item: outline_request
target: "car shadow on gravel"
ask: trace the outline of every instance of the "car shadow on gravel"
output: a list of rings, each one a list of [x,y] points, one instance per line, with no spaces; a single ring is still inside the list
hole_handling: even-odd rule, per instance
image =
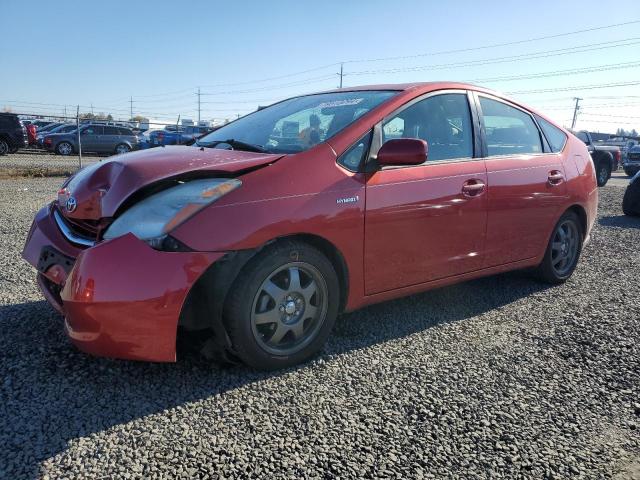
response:
[[[159,364],[111,360],[92,357],[75,350],[63,333],[62,319],[43,301],[0,306],[0,320],[3,331],[0,341],[2,381],[1,394],[0,450],[0,477],[15,471],[28,472],[31,477],[38,477],[41,462],[67,449],[69,442],[115,426],[220,394],[266,378],[294,373],[310,366],[305,365],[282,372],[264,373],[251,371],[243,367],[221,368],[193,355],[179,360],[176,364]],[[515,272],[456,285],[373,306],[341,316],[320,360],[329,361],[334,356],[404,337],[443,323],[467,320],[547,288],[523,273]]]
[[[640,217],[635,217],[624,215],[617,215],[613,216],[606,216],[600,217],[598,221],[600,225],[607,227],[611,227],[630,228],[640,229]]]

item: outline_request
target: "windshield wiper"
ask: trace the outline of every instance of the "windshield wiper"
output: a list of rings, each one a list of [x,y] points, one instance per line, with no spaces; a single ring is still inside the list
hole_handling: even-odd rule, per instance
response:
[[[228,139],[226,140],[219,140],[208,143],[200,143],[196,141],[196,145],[207,148],[213,148],[220,144],[228,144],[234,149],[244,150],[249,151],[261,153],[269,153],[267,149],[260,145],[253,144],[233,139]]]

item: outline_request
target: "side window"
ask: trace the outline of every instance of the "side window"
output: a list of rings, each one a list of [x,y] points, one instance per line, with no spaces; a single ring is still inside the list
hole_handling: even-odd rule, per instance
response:
[[[489,156],[505,155],[536,154],[542,152],[540,133],[538,129],[530,115],[518,109],[498,101],[480,96],[480,104],[484,120],[488,153]]]
[[[118,134],[120,135],[129,136],[133,136],[133,135],[132,131],[126,128],[124,128],[120,127],[119,129],[118,127]]]
[[[347,169],[353,171],[358,171],[360,167],[365,160],[366,155],[368,154],[372,136],[372,132],[370,131],[359,140],[338,158],[338,163]]]
[[[465,158],[473,158],[473,132],[470,112],[466,93],[442,94],[426,98],[394,114],[385,121],[382,127],[383,143],[391,139],[400,138],[416,138],[425,140],[428,144],[428,160],[441,160]]]
[[[110,126],[106,126],[105,128],[104,126],[104,134],[107,135],[118,135],[119,133],[118,129],[115,127]]]
[[[552,152],[557,153],[561,151],[564,147],[566,143],[567,137],[565,133],[557,127],[544,119],[536,115],[536,119],[542,130],[551,148]]]
[[[585,132],[581,131],[575,134],[582,142],[588,145],[589,141],[587,136]]]

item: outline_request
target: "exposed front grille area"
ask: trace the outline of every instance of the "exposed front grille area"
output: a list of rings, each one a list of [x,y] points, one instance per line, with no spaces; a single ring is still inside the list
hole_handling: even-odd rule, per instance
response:
[[[98,232],[97,226],[92,221],[81,221],[77,220],[71,221],[71,219],[64,217],[56,207],[54,207],[53,212],[56,223],[65,237],[72,243],[83,246],[93,246],[97,238]]]

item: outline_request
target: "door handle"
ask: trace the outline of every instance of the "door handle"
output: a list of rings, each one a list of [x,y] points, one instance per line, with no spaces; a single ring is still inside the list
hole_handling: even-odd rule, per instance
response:
[[[485,184],[481,181],[476,179],[471,179],[473,180],[468,180],[463,184],[462,188],[462,192],[464,196],[470,197],[474,197],[478,196],[484,192],[485,188]]]
[[[561,172],[557,170],[551,170],[553,171],[549,172],[548,179],[548,183],[553,186],[558,185],[564,180],[564,176],[563,176],[562,172]]]

